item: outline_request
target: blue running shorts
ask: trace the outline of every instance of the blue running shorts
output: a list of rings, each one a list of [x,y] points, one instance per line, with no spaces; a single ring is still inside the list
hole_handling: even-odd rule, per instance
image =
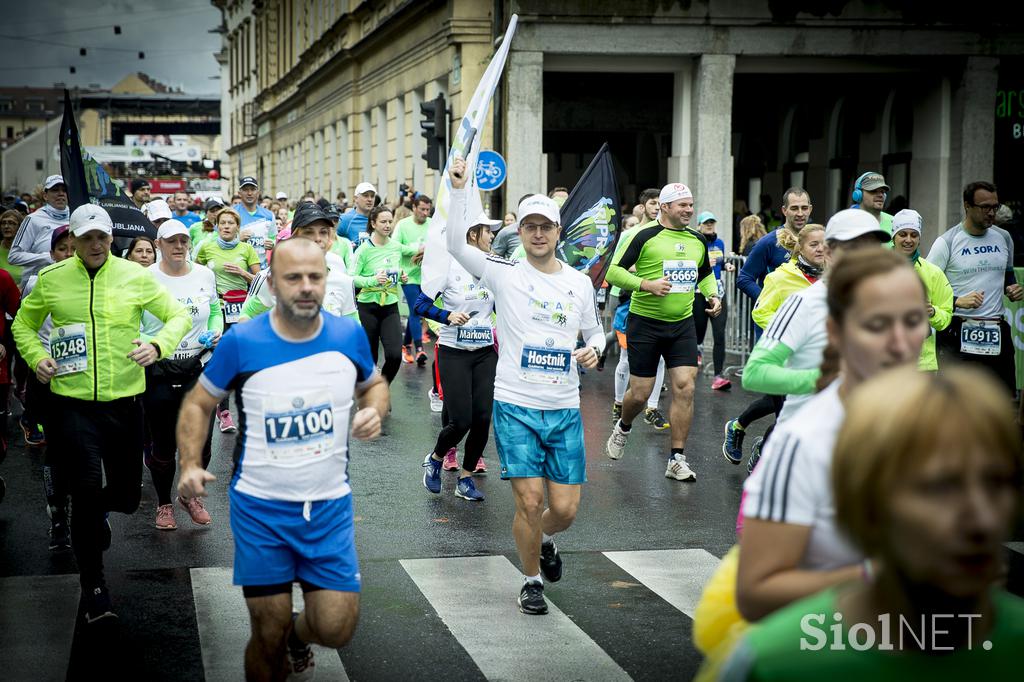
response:
[[[260,499],[237,491],[232,486],[229,490],[230,522],[235,544],[234,569],[234,584],[242,586],[276,585],[301,580],[323,589],[359,593],[361,582],[355,545],[351,495],[308,503]]]
[[[543,410],[528,408],[495,400],[493,407],[493,423],[496,445],[501,467],[501,479],[539,477],[558,483],[570,485],[586,483],[586,463],[582,419],[578,408]]]

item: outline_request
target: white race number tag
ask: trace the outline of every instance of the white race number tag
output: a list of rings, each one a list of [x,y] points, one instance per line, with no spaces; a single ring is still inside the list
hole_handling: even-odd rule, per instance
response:
[[[998,321],[970,320],[964,319],[961,329],[961,352],[974,355],[999,356],[1001,349],[1001,329]]]
[[[326,389],[295,396],[274,396],[266,400],[264,411],[265,436],[269,458],[273,460],[291,460],[322,455],[334,442],[333,405],[330,394]]]
[[[489,325],[471,326],[464,325],[456,327],[456,342],[461,345],[473,347],[483,347],[493,345],[493,330]]]
[[[555,339],[549,337],[545,339],[528,340],[524,343],[521,354],[520,367],[520,376],[522,380],[532,383],[553,384],[563,385],[567,382],[571,366],[571,348],[558,346]]]
[[[57,363],[56,377],[85,371],[88,365],[88,355],[84,322],[52,328],[49,339],[51,356]]]
[[[689,260],[664,260],[663,265],[664,275],[671,284],[670,293],[692,293],[696,287],[698,270],[696,262]]]
[[[230,302],[224,301],[224,314],[225,322],[229,324],[233,324],[239,321],[243,306],[243,302]]]

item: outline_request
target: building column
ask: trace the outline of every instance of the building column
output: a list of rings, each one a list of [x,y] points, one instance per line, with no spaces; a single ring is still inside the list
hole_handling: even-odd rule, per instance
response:
[[[959,153],[960,169],[959,178],[953,176],[949,188],[950,217],[954,224],[962,218],[962,189],[968,183],[981,180],[992,181],[994,172],[995,119],[993,115],[998,84],[999,58],[972,56],[967,59],[958,95],[962,108],[959,129]]]
[[[693,75],[693,66],[690,62],[686,67],[674,72],[674,83],[672,113],[671,153],[667,163],[667,177],[669,182],[689,182],[691,177],[692,145]]]
[[[689,185],[694,194],[696,212],[711,211],[717,216],[720,226],[717,234],[723,239],[727,252],[732,251],[733,160],[731,148],[732,105],[735,55],[703,55],[698,62],[694,87],[693,114],[693,151]]]
[[[511,50],[506,67],[507,87],[505,141],[504,150],[508,168],[508,178],[506,184],[506,204],[515,212],[515,203],[520,196],[529,193],[546,193],[547,189],[543,184],[545,174],[542,142],[543,132],[543,53]]]

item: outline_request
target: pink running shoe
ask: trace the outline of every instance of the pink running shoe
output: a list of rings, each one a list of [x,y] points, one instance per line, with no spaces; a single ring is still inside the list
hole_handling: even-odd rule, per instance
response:
[[[450,448],[443,459],[443,464],[442,468],[447,471],[455,471],[459,469],[459,465],[457,455],[457,448]]]
[[[198,497],[193,497],[187,500],[179,496],[178,501],[181,506],[188,511],[193,523],[200,525],[209,525],[212,520],[209,513],[205,509],[202,499]]]
[[[237,429],[233,422],[230,412],[228,410],[224,410],[218,413],[219,426],[221,433],[235,433]]]
[[[473,473],[486,473],[487,469],[484,458],[481,456],[475,468]]]
[[[727,390],[731,388],[731,381],[721,375],[717,375],[713,380],[711,386],[713,390]]]
[[[174,516],[174,510],[172,504],[158,506],[157,509],[155,523],[155,528],[162,530],[173,530],[177,528],[176,522]]]

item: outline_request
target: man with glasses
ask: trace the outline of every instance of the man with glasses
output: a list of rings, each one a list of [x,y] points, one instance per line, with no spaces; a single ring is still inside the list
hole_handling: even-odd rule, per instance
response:
[[[996,186],[983,180],[967,184],[963,193],[965,218],[935,240],[927,259],[945,272],[954,292],[954,316],[948,328],[937,334],[937,345],[940,356],[940,367],[947,366],[949,358],[981,364],[994,371],[1012,393],[1016,390],[1014,351],[1009,325],[1004,318],[1003,293],[1012,301],[1024,301],[1024,289],[1016,281],[1013,266],[1013,240],[1007,231],[993,224],[999,205]]]

